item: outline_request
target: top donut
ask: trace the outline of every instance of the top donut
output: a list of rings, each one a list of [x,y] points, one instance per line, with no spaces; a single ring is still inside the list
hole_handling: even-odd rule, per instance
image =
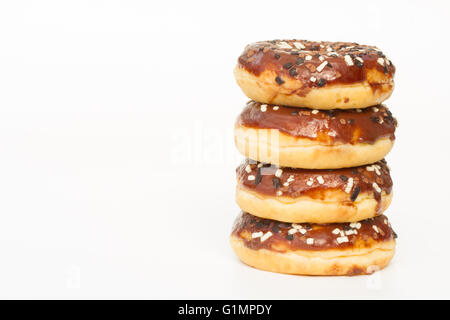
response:
[[[275,40],[257,42],[247,46],[239,58],[234,73],[237,83],[249,98],[264,103],[328,110],[333,109],[340,109],[363,108],[381,103],[389,97],[393,91],[395,68],[391,61],[376,47],[346,42],[319,42],[304,40]]]

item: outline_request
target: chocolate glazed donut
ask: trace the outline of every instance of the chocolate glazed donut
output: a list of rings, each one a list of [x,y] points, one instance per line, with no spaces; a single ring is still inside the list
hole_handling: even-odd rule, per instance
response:
[[[376,47],[345,42],[319,42],[303,40],[274,40],[257,42],[247,46],[239,58],[234,74],[238,84],[247,96],[252,99],[260,102],[321,109],[335,109],[362,108],[380,103],[388,98],[392,93],[394,86],[393,78],[395,73],[395,68],[391,61]]]
[[[319,170],[298,169],[285,167],[281,168],[268,164],[258,163],[248,159],[236,169],[237,178],[236,201],[242,210],[259,217],[297,223],[303,222],[322,223],[351,222],[374,217],[383,213],[391,203],[392,197],[392,182],[386,161],[382,160],[371,165],[351,168],[329,170],[325,169]]]
[[[245,263],[260,269],[284,273],[316,275],[346,275],[369,274],[386,266],[394,255],[396,235],[385,216],[379,216],[374,218],[351,223],[319,224],[304,223],[300,224],[284,223],[273,220],[263,219],[242,212],[235,221],[230,239],[233,248],[240,259]]]
[[[235,140],[238,150],[247,157],[258,161],[267,162],[283,166],[312,169],[353,167],[372,163],[383,159],[393,146],[397,121],[383,104],[363,109],[335,110],[321,110],[289,107],[265,104],[253,101],[249,101],[235,123]]]

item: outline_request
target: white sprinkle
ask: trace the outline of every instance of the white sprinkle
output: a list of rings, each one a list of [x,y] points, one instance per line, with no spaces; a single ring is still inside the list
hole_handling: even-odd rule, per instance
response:
[[[310,79],[311,82],[315,82],[317,80],[313,75]]]
[[[381,174],[381,173],[378,167],[376,166],[374,166],[374,171],[375,169],[376,174],[380,176]]]
[[[302,43],[298,42],[294,42],[293,44],[296,48],[302,50],[300,49],[305,49],[305,47]]]
[[[305,58],[306,61],[312,60],[312,56],[308,55],[306,55]]]
[[[379,193],[381,193],[381,189],[377,184],[375,181],[373,184],[373,188]]]
[[[310,179],[305,183],[309,186],[312,186],[314,181],[313,180],[312,178],[308,178]]]
[[[290,175],[287,181],[290,182],[294,181],[294,176],[292,175]]]
[[[298,231],[304,235],[307,231],[306,230],[302,228],[298,228]]]
[[[252,172],[251,171],[251,167],[252,166],[248,165],[245,167],[245,171],[248,173]]]
[[[279,108],[279,106],[273,106],[273,110],[278,110]]]
[[[263,166],[263,163],[258,163],[257,167],[260,168]]]
[[[371,166],[367,166],[366,169],[366,170],[370,172],[375,170],[375,168],[372,164]]]
[[[315,114],[320,113],[318,112],[320,111],[315,109],[310,112],[313,114]]]
[[[251,181],[255,180],[255,176],[253,175],[249,175],[248,178],[249,181]]]
[[[267,105],[266,104],[262,104],[260,107],[260,108],[262,112],[266,112],[267,108]]]
[[[312,238],[308,238],[307,237],[306,242],[308,245],[313,245],[314,243],[314,239]]]
[[[387,219],[384,219],[384,224],[388,224],[388,223]]]
[[[341,236],[343,237],[339,237],[336,239],[339,244],[346,242],[347,242],[349,241],[347,237],[348,236]]]
[[[277,196],[281,196],[282,195],[282,191],[278,190],[276,193]]]
[[[349,178],[345,190],[346,193],[350,193],[351,190],[353,186],[353,178]]]
[[[315,69],[319,72],[321,72],[325,67],[328,63],[327,61],[324,61]]]
[[[335,137],[336,136],[336,132],[334,131],[328,131],[328,133],[327,134],[332,137]]]
[[[340,229],[338,228],[336,228],[331,232],[336,235],[340,233]]]
[[[318,180],[319,184],[324,184],[324,180],[322,176],[321,175],[317,177],[317,182]]]
[[[386,66],[387,64],[389,66],[390,65],[390,61],[386,58],[385,59]]]
[[[355,110],[359,113],[363,112],[362,111],[362,109],[359,109],[359,108]]]
[[[385,61],[384,60],[384,59],[380,57],[380,58],[377,59],[377,62],[382,66],[384,66]]]
[[[324,61],[325,58],[323,56],[319,56],[319,60],[322,61]]]
[[[289,230],[288,229],[288,234],[292,235],[293,234],[297,233],[298,231],[298,230],[294,228]]]
[[[340,56],[335,52],[330,52],[326,55],[331,56]]]
[[[345,55],[344,58],[345,61],[348,66],[353,66],[354,64],[352,59],[349,55]]]
[[[288,185],[289,187],[289,182],[285,182],[284,184],[283,182],[283,186],[287,187]]]
[[[374,107],[371,109],[375,112],[378,112],[380,110],[376,107]]]
[[[327,47],[327,52],[331,52],[333,49],[331,47]]]
[[[291,45],[290,45],[286,42],[282,41],[278,43],[277,46],[282,49],[292,49]]]
[[[253,239],[263,236],[263,232],[259,231],[261,232],[258,232],[252,233],[252,237]]]
[[[376,225],[373,225],[372,228],[376,231],[374,232],[379,233],[379,231]]]
[[[260,240],[262,241],[260,242],[263,242],[272,236],[272,232],[269,231],[263,235]]]
[[[360,229],[361,225],[359,222],[352,222],[351,224],[350,222],[350,227],[353,228]]]
[[[280,168],[276,170],[275,175],[275,176],[279,178],[280,177],[281,177],[283,170],[282,172],[282,168],[281,170]]]
[[[354,58],[359,61],[359,63],[360,61],[362,65],[364,62],[362,58],[358,57]]]
[[[351,235],[355,233],[357,231],[355,230],[347,230],[346,232],[345,230],[345,235]]]

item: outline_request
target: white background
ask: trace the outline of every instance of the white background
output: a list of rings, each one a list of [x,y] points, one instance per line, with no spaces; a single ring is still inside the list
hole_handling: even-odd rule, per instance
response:
[[[450,298],[449,247],[450,222],[449,197],[450,123],[449,52],[450,8],[447,1],[319,1],[203,1],[1,1],[0,10],[0,298],[281,298],[292,299],[339,298]],[[396,89],[387,104],[399,121],[396,145],[388,157],[395,186],[395,198],[387,214],[399,236],[397,253],[389,267],[373,276],[345,277],[310,277],[283,275],[255,270],[240,263],[229,246],[228,237],[232,223],[239,210],[234,201],[235,169],[242,157],[234,150],[232,128],[236,117],[247,100],[235,83],[232,73],[237,58],[247,43],[274,38],[295,38],[315,40],[350,41],[378,45],[397,66]]]

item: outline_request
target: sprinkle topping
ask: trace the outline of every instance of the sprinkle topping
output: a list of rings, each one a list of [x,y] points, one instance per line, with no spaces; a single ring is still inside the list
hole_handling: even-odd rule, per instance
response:
[[[321,72],[325,67],[328,63],[326,60],[322,62],[316,69],[318,72]]]
[[[279,178],[281,177],[283,170],[279,168],[278,168],[275,173],[275,176]]]
[[[344,243],[349,241],[348,237],[346,236],[341,236],[340,238],[339,236],[336,240],[339,244]]]
[[[258,238],[262,236],[263,236],[263,232],[259,231],[261,232],[256,232],[252,233],[252,237],[253,239]]]
[[[373,182],[373,188],[379,193],[381,193],[382,190],[381,189],[376,182]]]
[[[345,55],[344,58],[345,61],[348,66],[353,66],[354,64],[352,59],[349,55]]]
[[[261,242],[263,242],[272,236],[272,232],[269,231],[265,233],[261,238]]]
[[[345,191],[346,193],[350,193],[351,190],[353,186],[353,178],[349,178],[346,186]]]
[[[306,48],[302,43],[298,42],[295,42],[293,43],[296,48],[301,50]]]

